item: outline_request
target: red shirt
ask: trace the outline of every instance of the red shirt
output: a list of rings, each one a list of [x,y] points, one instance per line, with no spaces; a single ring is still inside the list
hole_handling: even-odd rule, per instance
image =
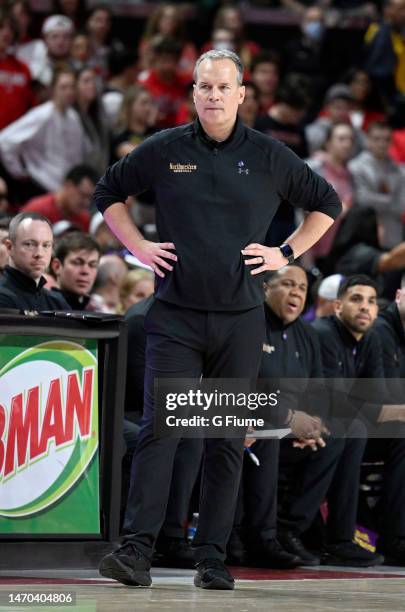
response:
[[[401,128],[403,129],[394,130],[392,136],[392,144],[390,150],[390,154],[394,159],[396,161],[401,164],[405,163],[405,128]],[[405,218],[405,212],[404,215]]]
[[[7,55],[0,58],[0,129],[2,129],[11,123],[15,121],[21,116],[26,113],[33,103],[33,93],[31,87],[31,74],[29,68],[22,62],[12,55]]]
[[[176,119],[177,111],[184,101],[186,97],[186,88],[185,83],[179,76],[175,76],[172,82],[168,83],[161,81],[155,71],[153,70],[147,72],[145,77],[138,79],[143,87],[148,90],[151,95],[155,100],[159,109],[156,127],[161,128],[168,128],[176,125]]]
[[[54,193],[51,193],[36,197],[30,200],[21,208],[20,212],[37,212],[47,217],[52,224],[62,220],[68,220],[73,224],[78,226],[82,231],[87,232],[89,228],[90,216],[88,212],[84,211],[76,215],[71,215],[69,216],[63,213],[57,205],[56,201],[56,197]]]

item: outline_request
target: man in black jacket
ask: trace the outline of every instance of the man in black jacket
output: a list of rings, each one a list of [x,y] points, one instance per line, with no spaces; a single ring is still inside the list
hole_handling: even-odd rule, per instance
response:
[[[92,236],[81,232],[70,232],[57,241],[53,260],[51,266],[56,276],[58,283],[58,288],[53,288],[52,293],[58,295],[62,295],[69,305],[74,310],[85,310],[90,298],[90,294],[97,275],[101,251],[99,246]]]
[[[144,420],[135,456],[132,533],[118,550],[101,561],[100,572],[127,584],[150,586],[149,570],[151,553],[164,516],[178,438],[155,438],[153,432],[154,415],[153,400],[154,380],[161,378],[257,378],[264,332],[261,273],[284,266],[312,246],[332,224],[342,207],[333,189],[284,146],[244,126],[237,118],[237,111],[244,98],[243,67],[238,57],[230,51],[209,51],[196,62],[194,97],[198,118],[195,123],[161,132],[147,139],[130,154],[109,168],[96,187],[94,199],[110,227],[125,246],[144,263],[152,267],[157,276],[156,301],[149,311],[146,321],[148,336],[146,359]],[[231,532],[243,454],[243,440],[232,438],[207,440],[203,468],[199,524],[194,542],[198,570],[194,584],[201,588],[234,589],[234,580],[224,566],[226,543]],[[309,211],[302,225],[281,248],[263,246],[267,230],[280,204],[284,199]],[[152,188],[156,199],[157,227],[161,243],[146,241],[133,223],[125,203],[129,194],[136,194]]]
[[[377,429],[376,436],[368,441],[365,458],[369,460],[384,460],[383,484],[379,515],[380,519],[378,527],[380,535],[378,546],[388,562],[398,565],[405,565],[405,519],[404,515],[405,501],[405,487],[404,483],[405,465],[405,408],[404,404],[405,392],[405,286],[404,278],[401,288],[397,290],[395,301],[379,315],[375,324],[375,329],[380,338],[382,350],[382,357],[387,386],[394,402],[398,402],[396,408],[389,407],[391,413],[386,417],[386,421],[380,423]]]
[[[294,474],[289,479],[289,490],[278,517],[278,539],[282,547],[297,558],[300,565],[318,565],[321,558],[306,549],[301,539],[302,534],[310,527],[325,497],[329,500],[325,562],[330,564],[366,567],[382,562],[382,557],[369,552],[352,542],[355,528],[359,473],[365,442],[344,436],[337,423],[329,415],[328,398],[321,380],[323,376],[319,343],[316,332],[305,322],[298,319],[304,308],[308,284],[305,271],[297,266],[289,266],[271,274],[265,284],[266,335],[260,372],[260,379],[272,378],[291,379],[282,381],[282,389],[292,388],[287,405],[277,407],[277,421],[282,427],[289,423],[295,443],[290,437],[280,441],[259,441],[252,448],[260,460],[260,468],[247,463],[248,474],[245,480],[245,500],[250,502],[247,515],[250,535],[251,549],[267,554],[274,557],[274,543],[270,548],[268,544],[276,535],[278,462],[280,454],[280,471]],[[349,429],[351,437],[365,432],[361,422],[354,421]],[[304,442],[312,436],[319,449],[312,443],[312,448]]]
[[[342,422],[348,422],[358,415],[367,426],[369,436],[378,439],[372,440],[372,445],[379,444],[387,461],[384,484],[386,511],[383,520],[383,538],[378,548],[390,559],[404,560],[403,538],[405,533],[402,511],[404,496],[402,483],[403,477],[405,445],[403,444],[404,428],[398,421],[405,421],[404,406],[394,405],[403,401],[403,397],[397,397],[392,393],[393,385],[386,384],[385,376],[393,375],[399,377],[400,326],[397,314],[392,306],[380,319],[376,326],[378,333],[372,327],[378,314],[376,285],[373,280],[364,275],[349,276],[340,287],[334,316],[320,319],[313,322],[321,343],[324,377],[336,379],[351,379],[350,384],[367,379],[357,400],[353,400],[353,393],[345,397],[337,389],[334,394],[336,400],[334,410]],[[386,439],[388,435],[393,438],[393,422],[398,436],[397,440]],[[385,353],[385,369],[382,360]],[[383,347],[380,342],[379,334],[383,340]]]
[[[53,294],[44,288],[46,280],[42,275],[48,268],[52,254],[53,240],[52,228],[48,219],[37,213],[20,213],[11,220],[9,227],[9,236],[5,243],[8,250],[10,265],[6,266],[3,277],[0,281],[0,308],[17,309],[21,311],[71,310],[63,297]]]

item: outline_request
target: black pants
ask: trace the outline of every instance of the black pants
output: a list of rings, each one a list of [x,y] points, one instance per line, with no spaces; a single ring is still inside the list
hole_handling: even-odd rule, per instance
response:
[[[154,543],[164,520],[172,478],[174,461],[179,439],[165,437],[154,438],[153,429],[154,409],[153,404],[154,378],[198,378],[202,375],[209,378],[257,378],[259,369],[264,331],[264,309],[260,307],[241,312],[210,312],[185,309],[157,300],[147,314],[145,325],[147,335],[145,381],[144,414],[138,443],[134,455],[128,504],[131,508],[131,520],[125,524],[126,540],[131,539],[146,556],[150,557],[153,552]],[[193,544],[196,548],[196,561],[210,557],[224,559],[226,546],[232,527],[242,462],[243,439],[206,439],[204,447],[199,525]]]
[[[294,480],[292,489],[280,513],[278,523],[279,528],[302,533],[310,527],[323,500],[327,497],[328,503],[327,537],[330,544],[353,539],[357,513],[361,464],[367,439],[366,428],[361,421],[355,420],[349,425],[346,438],[339,424],[330,424],[330,430],[335,435],[327,439],[325,448],[314,451],[306,449],[303,455],[301,450],[287,446],[288,440],[282,441],[280,464],[303,461],[303,468]],[[340,437],[335,436],[338,432]]]
[[[379,506],[379,532],[384,538],[397,537],[405,537],[405,437],[405,423],[396,422],[394,423],[382,423],[377,426],[375,435],[379,434],[380,438],[372,438],[368,440],[365,455],[365,460],[371,461],[384,460],[383,485],[382,494]]]
[[[276,440],[259,440],[251,448],[260,460],[260,466],[254,465],[247,457],[244,462],[243,493],[239,496],[235,522],[236,527],[241,523],[242,514],[241,506],[243,502],[243,520],[252,542],[275,538],[277,533],[277,528],[302,533],[310,527],[323,500],[327,497],[329,510],[328,525],[328,539],[332,542],[352,539],[356,520],[361,462],[366,442],[366,429],[360,421],[354,421],[346,435],[358,437],[343,437],[343,430],[335,423],[335,436],[339,428],[340,437],[331,437],[327,439],[326,447],[315,452],[310,449],[297,449],[292,446],[292,439]],[[278,521],[277,520],[277,495],[279,471],[287,472],[289,476],[289,490],[283,502]]]

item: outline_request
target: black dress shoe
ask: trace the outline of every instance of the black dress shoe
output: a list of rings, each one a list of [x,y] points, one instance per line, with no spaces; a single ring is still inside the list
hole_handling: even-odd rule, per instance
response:
[[[118,549],[104,557],[101,561],[99,567],[99,571],[102,576],[116,580],[126,585],[133,586],[149,586],[153,583],[150,574],[150,560],[141,553],[132,542],[121,545]]]
[[[194,578],[194,583],[196,587],[200,587],[206,589],[229,590],[233,590],[235,583],[234,579],[221,560],[214,558],[206,559],[200,562],[196,565],[197,573]]]
[[[379,554],[371,552],[362,547],[357,543],[350,541],[325,546],[325,552],[322,556],[322,564],[327,565],[354,567],[369,567],[383,564],[384,560],[383,556]]]
[[[188,542],[183,539],[177,538],[159,538],[156,548],[156,555],[154,558],[154,565],[161,565],[180,568],[194,568],[195,564],[194,551]]]
[[[274,569],[292,569],[302,564],[302,560],[300,557],[285,550],[279,542],[276,539],[262,540],[257,546],[249,550],[248,564],[252,566],[261,567],[266,567]]]
[[[283,548],[290,553],[297,556],[301,559],[300,566],[315,566],[320,564],[320,557],[315,555],[305,548],[300,537],[296,534],[292,532],[288,531],[279,532],[278,539]]]
[[[394,537],[392,538],[380,538],[377,545],[377,551],[383,554],[385,558],[385,563],[390,565],[405,566],[405,538],[399,537]]]

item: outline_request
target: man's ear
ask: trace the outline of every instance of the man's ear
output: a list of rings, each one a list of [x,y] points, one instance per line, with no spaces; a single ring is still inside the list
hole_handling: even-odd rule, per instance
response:
[[[246,89],[243,85],[239,87],[239,104],[240,106],[243,102],[245,97]]]
[[[340,299],[335,299],[334,302],[334,308],[335,314],[339,314],[341,310],[342,303]]]
[[[11,240],[9,238],[5,238],[4,241],[4,245],[5,245],[8,252],[10,254],[13,244]]]
[[[60,272],[60,270],[62,266],[62,262],[57,258],[53,258],[51,262],[50,266],[53,272],[57,277]]]

